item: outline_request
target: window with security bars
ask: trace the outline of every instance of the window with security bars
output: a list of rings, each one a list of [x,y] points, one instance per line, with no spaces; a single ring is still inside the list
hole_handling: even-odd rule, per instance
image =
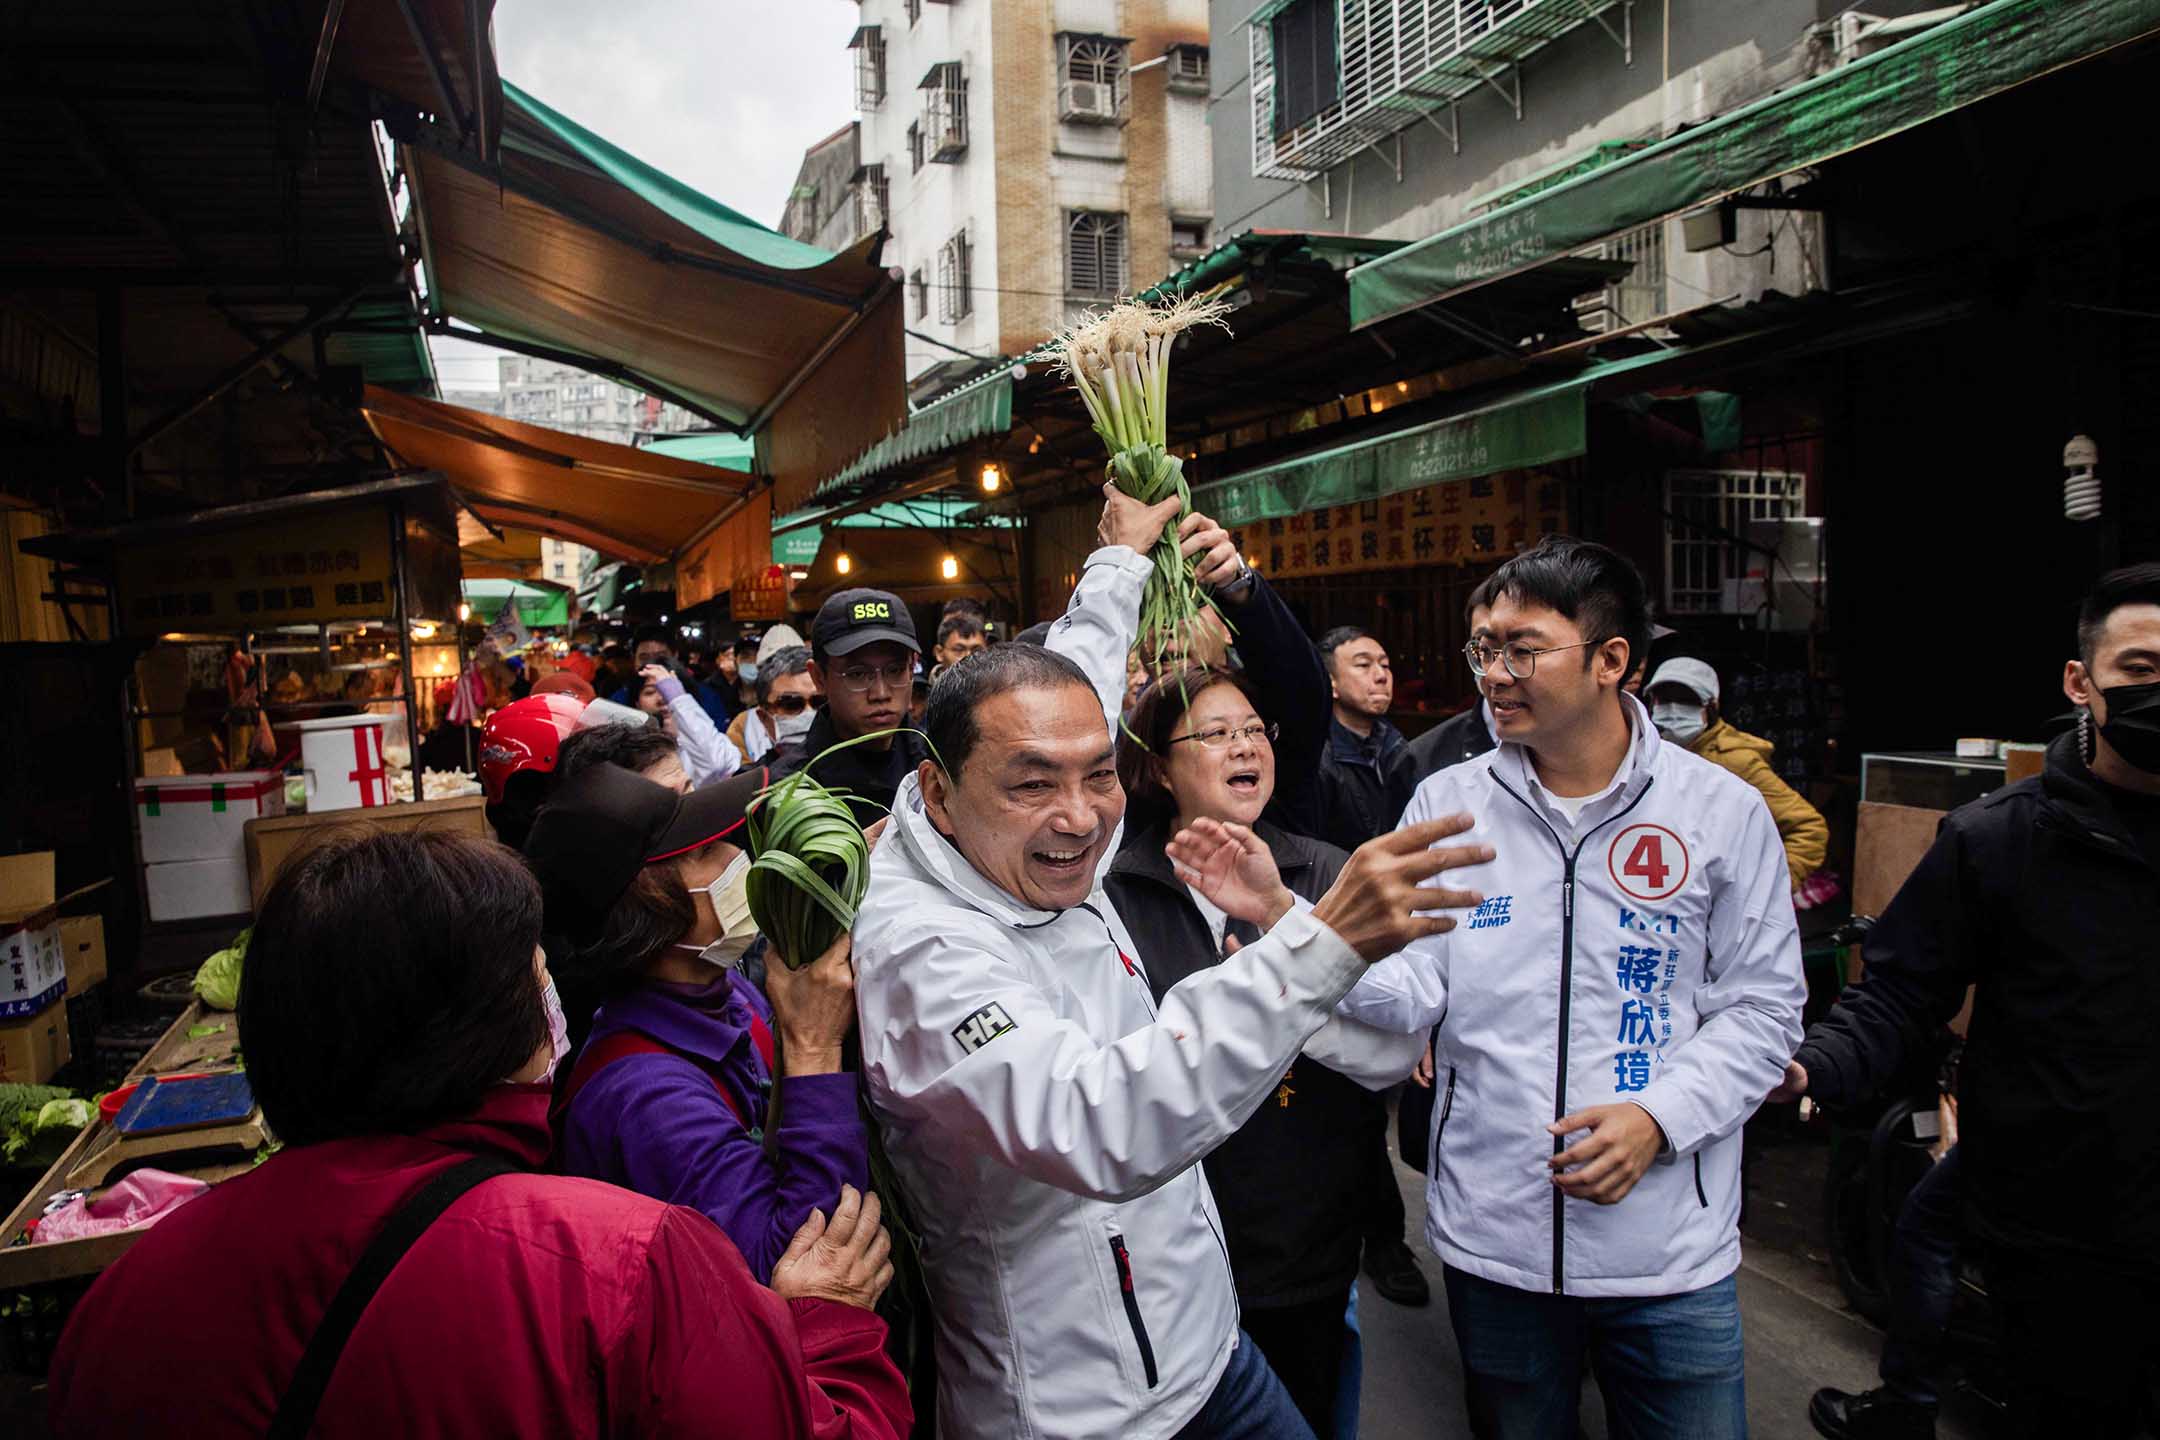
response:
[[[854,188],[858,234],[869,234],[888,226],[891,212],[889,179],[882,162],[862,166],[857,173]]]
[[[1618,235],[1598,248],[1603,259],[1632,262],[1634,268],[1609,287],[1577,298],[1573,305],[1582,329],[1590,333],[1607,333],[1650,320],[1668,313],[1665,226],[1660,222]]]
[[[933,163],[955,163],[963,157],[969,145],[966,83],[961,62],[943,62],[930,67],[919,87],[925,97],[921,129],[924,158]]]
[[[866,112],[877,111],[887,95],[886,46],[879,26],[865,26],[859,31],[852,45],[856,52],[856,93],[858,108]]]
[[[944,323],[954,323],[968,316],[972,309],[971,264],[971,247],[965,231],[950,238],[940,249],[938,261],[938,319]]]
[[[1127,289],[1127,232],[1125,215],[1096,212],[1072,212],[1068,218],[1067,251],[1067,292],[1075,296],[1114,299]]]
[[[924,268],[918,267],[910,273],[909,282],[912,316],[917,321],[927,318],[929,301],[927,280]]]
[[[912,121],[907,128],[906,136],[911,166],[911,173],[919,173],[924,163],[924,148],[920,124]]]
[[[1106,124],[1122,123],[1126,115],[1128,41],[1094,35],[1062,34],[1057,37],[1060,54],[1059,116],[1067,122]]]
[[[904,0],[904,9],[911,28],[919,21],[922,7],[922,0]]]
[[[1666,603],[1669,614],[1732,614],[1728,584],[1765,565],[1768,559],[1750,548],[1746,538],[1750,521],[1800,517],[1804,507],[1804,476],[1780,471],[1673,470],[1666,473]]]
[[[1178,44],[1169,49],[1169,83],[1171,88],[1181,90],[1189,89],[1199,93],[1205,93],[1210,79],[1210,51],[1208,47],[1194,44]]]

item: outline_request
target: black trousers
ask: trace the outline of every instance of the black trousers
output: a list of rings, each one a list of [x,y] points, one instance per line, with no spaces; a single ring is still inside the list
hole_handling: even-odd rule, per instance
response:
[[[1253,1339],[1316,1436],[1333,1435],[1335,1427],[1335,1406],[1342,1375],[1349,1289],[1322,1300],[1280,1307],[1244,1308],[1241,1315],[1244,1332]]]
[[[2160,1267],[2108,1262],[2095,1258],[1997,1248],[1986,1254],[1985,1275],[1989,1298],[2001,1326],[2015,1431],[2023,1436],[2113,1440],[2139,1433],[2141,1407],[2151,1401],[2160,1372]]]
[[[1405,1243],[1406,1212],[1394,1167],[1394,1157],[1385,1116],[1394,1109],[1391,1103],[1384,1113],[1381,1127],[1362,1148],[1361,1185],[1365,1197],[1364,1241],[1367,1246],[1392,1247]]]

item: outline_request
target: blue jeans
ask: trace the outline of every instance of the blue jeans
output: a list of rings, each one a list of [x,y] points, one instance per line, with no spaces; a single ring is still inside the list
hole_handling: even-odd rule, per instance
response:
[[[1447,1268],[1445,1286],[1465,1373],[1472,1433],[1481,1440],[1574,1440],[1585,1356],[1603,1396],[1612,1440],[1742,1440],[1746,1433],[1743,1348],[1736,1282],[1732,1276],[1696,1292],[1659,1297],[1588,1298],[1523,1291]]]
[[[1335,1440],[1355,1440],[1358,1431],[1362,1377],[1362,1343],[1358,1317],[1358,1288],[1352,1284],[1345,1319],[1342,1374],[1338,1390],[1335,1414]]]
[[[1887,1389],[1902,1399],[1925,1405],[1938,1404],[1938,1377],[1943,1366],[1947,1332],[1958,1285],[1958,1248],[1962,1229],[1959,1149],[1955,1145],[1913,1186],[1901,1208],[1889,1256],[1892,1314],[1879,1368]]]
[[[1311,1430],[1252,1339],[1241,1331],[1229,1365],[1205,1405],[1178,1433],[1175,1440],[1316,1440]]]

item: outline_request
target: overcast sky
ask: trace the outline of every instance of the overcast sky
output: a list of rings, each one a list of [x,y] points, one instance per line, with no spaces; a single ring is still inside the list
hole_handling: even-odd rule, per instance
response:
[[[646,162],[763,224],[776,227],[805,149],[855,116],[851,55],[844,47],[860,20],[854,0],[502,0],[495,9],[495,36],[501,74],[539,99]],[[495,389],[493,349],[437,339],[433,344],[443,389]]]

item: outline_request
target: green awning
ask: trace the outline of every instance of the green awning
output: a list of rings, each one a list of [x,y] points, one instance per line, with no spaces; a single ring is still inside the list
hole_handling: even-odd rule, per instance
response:
[[[889,431],[905,411],[901,287],[878,261],[882,237],[867,237],[833,255],[767,228],[651,167],[506,81],[499,156],[485,161],[426,124],[401,149],[416,199],[429,302],[435,318],[469,326],[471,338],[577,364],[759,438],[761,463],[783,507],[802,503],[816,482]]]
[[[953,449],[975,438],[1009,432],[1012,424],[1013,380],[1010,369],[1003,369],[939,398],[910,414],[903,423],[844,468],[818,485],[815,495],[823,497],[846,485]]]
[[[1885,138],[2160,29],[2160,9],[2150,0],[1994,0],[1976,10],[1529,197],[1511,203],[1352,270],[1350,277],[1352,327],[1361,328],[1573,252],[1612,236],[1706,205]]]
[[[484,623],[492,623],[506,605],[514,605],[519,618],[527,628],[566,626],[569,622],[571,596],[567,590],[516,581],[493,579],[476,579],[463,581],[463,596],[474,618]]]
[[[755,471],[755,443],[752,439],[724,433],[699,433],[655,438],[640,448],[673,458],[689,460],[746,473]]]
[[[1597,368],[1459,415],[1263,467],[1194,489],[1192,505],[1229,527],[1372,499],[1447,481],[1539,466],[1582,455],[1587,447],[1587,389],[1603,371]]]

